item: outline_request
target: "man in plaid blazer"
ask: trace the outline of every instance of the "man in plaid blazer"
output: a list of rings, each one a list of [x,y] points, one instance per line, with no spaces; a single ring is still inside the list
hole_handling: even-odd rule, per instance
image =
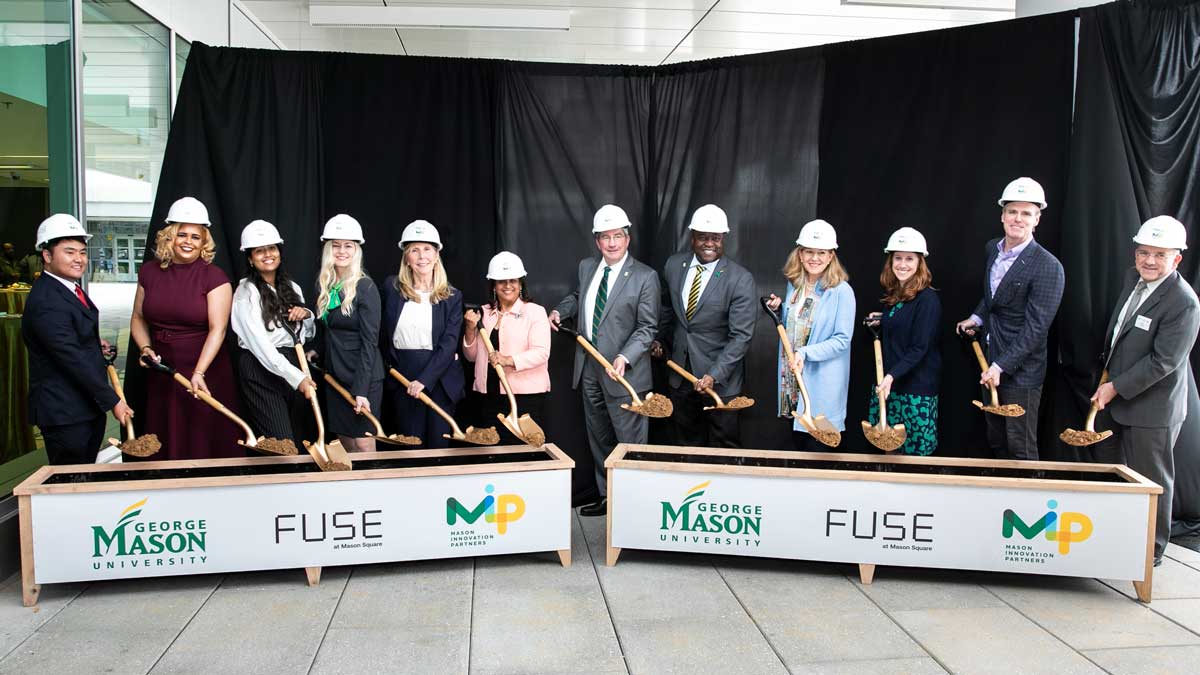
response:
[[[1038,413],[1047,360],[1047,335],[1060,303],[1064,288],[1064,272],[1059,260],[1034,240],[1034,233],[1046,204],[1043,188],[1031,178],[1023,177],[1010,182],[999,200],[1004,237],[989,241],[985,248],[987,263],[983,296],[971,316],[957,324],[957,330],[973,335],[982,331],[990,366],[979,379],[982,386],[996,386],[1001,404],[1018,404],[1027,411],[1021,418],[986,414],[988,442],[997,459],[1039,459],[1037,444]]]

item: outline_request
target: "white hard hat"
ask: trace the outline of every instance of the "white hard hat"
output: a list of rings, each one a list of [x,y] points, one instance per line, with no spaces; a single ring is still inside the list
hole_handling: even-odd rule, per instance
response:
[[[698,208],[694,213],[688,228],[698,232],[717,233],[730,233],[727,216],[721,208],[711,203]]]
[[[174,223],[202,224],[206,226],[211,226],[208,212],[205,206],[198,200],[192,197],[182,197],[174,202],[169,209],[165,222],[169,224]]]
[[[1044,189],[1038,182],[1028,177],[1019,177],[1008,184],[1004,190],[998,202],[1001,207],[1010,202],[1027,202],[1036,204],[1042,209],[1047,208]]]
[[[625,211],[616,205],[608,204],[601,207],[594,215],[592,231],[594,234],[622,228],[631,227],[631,223]]]
[[[1186,240],[1187,235],[1185,226],[1175,218],[1163,215],[1154,217],[1146,221],[1140,228],[1133,241],[1138,244],[1182,251],[1187,249]]]
[[[275,226],[265,220],[254,220],[245,227],[241,233],[240,250],[245,251],[264,246],[282,244],[283,240]]]
[[[824,220],[818,219],[809,222],[803,226],[795,244],[805,248],[829,250],[834,250],[838,248],[836,232],[831,224]]]
[[[398,247],[403,248],[406,244],[416,242],[423,242],[433,244],[440,251],[443,247],[438,230],[433,224],[425,220],[414,220],[404,228]]]
[[[36,238],[36,250],[44,250],[47,243],[53,240],[65,237],[80,238],[87,242],[93,235],[89,234],[75,217],[69,214],[59,213],[50,216],[41,222],[38,228]]]
[[[503,251],[494,256],[489,263],[486,278],[490,280],[509,280],[524,277],[527,273],[522,261],[515,253]]]
[[[361,225],[355,218],[345,214],[337,214],[328,220],[324,227],[321,237],[321,241],[336,240],[353,240],[361,244],[365,243]]]
[[[925,256],[929,255],[926,239],[919,231],[911,227],[902,227],[891,234],[884,251],[888,253],[899,251],[918,253]]]

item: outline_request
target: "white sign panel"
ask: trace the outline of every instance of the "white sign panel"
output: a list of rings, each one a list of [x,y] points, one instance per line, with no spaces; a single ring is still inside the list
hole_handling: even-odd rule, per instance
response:
[[[767,477],[614,469],[612,482],[612,543],[613,547],[728,554],[825,561],[982,570],[1139,580],[1144,576],[1149,495],[1139,494],[972,487],[968,486]]]
[[[566,469],[488,474],[95,493],[38,494],[31,497],[36,582],[47,583],[100,579],[368,563],[570,549],[570,474]]]

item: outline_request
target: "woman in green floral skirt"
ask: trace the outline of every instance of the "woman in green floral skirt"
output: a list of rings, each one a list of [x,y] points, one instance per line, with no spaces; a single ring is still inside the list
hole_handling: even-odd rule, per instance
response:
[[[940,384],[941,356],[938,334],[942,311],[937,291],[931,287],[932,276],[924,258],[929,254],[924,236],[913,228],[903,227],[892,234],[885,249],[886,256],[880,279],[884,292],[881,301],[885,308],[883,312],[873,312],[868,316],[881,324],[884,378],[870,397],[868,423],[877,424],[879,415],[877,391],[882,393],[887,401],[888,425],[904,424],[907,432],[906,442],[899,448],[900,453],[912,455],[931,455],[937,448],[938,393]]]

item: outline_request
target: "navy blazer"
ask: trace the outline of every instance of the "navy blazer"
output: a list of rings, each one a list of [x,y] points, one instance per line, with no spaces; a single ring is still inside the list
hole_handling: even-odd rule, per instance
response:
[[[463,312],[462,292],[452,287],[450,298],[432,305],[432,352],[426,361],[424,350],[419,352],[420,358],[410,350],[396,350],[393,344],[393,336],[395,328],[407,299],[399,291],[396,284],[396,275],[386,277],[383,287],[383,323],[380,330],[380,340],[381,348],[391,367],[395,368],[409,380],[420,381],[430,392],[440,387],[449,400],[457,402],[465,396],[465,379],[462,368],[458,362],[458,344],[462,334]],[[420,368],[419,372],[410,372],[416,368]]]
[[[106,367],[99,341],[97,308],[89,302],[86,308],[63,283],[44,273],[33,284],[23,313],[21,328],[29,359],[30,423],[43,427],[80,423],[103,415],[120,401],[106,377]]]
[[[1034,240],[1024,249],[1004,276],[993,295],[990,288],[990,271],[998,255],[998,244],[1001,238],[990,240],[986,246],[987,262],[984,273],[984,294],[974,313],[982,319],[989,359],[1003,370],[1002,383],[1022,387],[1040,387],[1044,381],[1047,362],[1047,336],[1060,304],[1064,289],[1065,279],[1063,268],[1058,259]]]

